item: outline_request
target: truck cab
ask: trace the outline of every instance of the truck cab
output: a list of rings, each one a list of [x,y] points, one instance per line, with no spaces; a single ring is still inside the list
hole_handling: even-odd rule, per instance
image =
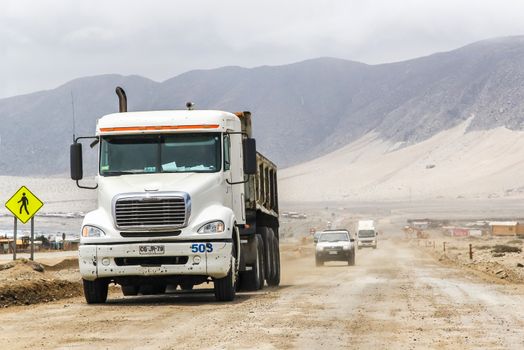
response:
[[[250,114],[237,114],[213,110],[182,110],[127,112],[127,105],[124,111],[104,116],[98,120],[93,144],[98,143],[98,166],[96,178],[97,208],[86,214],[82,224],[79,252],[79,264],[84,286],[84,293],[88,303],[105,303],[109,283],[120,284],[124,295],[159,294],[178,288],[189,290],[198,284],[213,282],[216,300],[233,300],[242,276],[245,280],[243,285],[260,288],[264,281],[277,282],[269,276],[279,265],[278,242],[278,212],[272,211],[264,213],[274,220],[262,220],[262,206],[257,208],[257,195],[265,190],[257,190],[260,156],[256,152],[247,121],[243,117],[250,118]],[[79,137],[71,147],[71,175],[78,185],[82,177],[82,146]],[[260,225],[261,221],[270,222],[274,228],[270,239],[267,225]],[[264,256],[269,256],[272,270],[264,269]],[[252,277],[255,263],[259,267],[256,276]],[[266,237],[256,238],[262,230]]]
[[[359,220],[357,227],[357,245],[358,249],[365,247],[372,247],[375,249],[377,248],[378,240],[378,233],[375,227],[374,220]]]

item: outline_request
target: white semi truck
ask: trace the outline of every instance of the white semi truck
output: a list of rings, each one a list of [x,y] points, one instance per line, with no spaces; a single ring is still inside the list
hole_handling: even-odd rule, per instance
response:
[[[216,299],[220,301],[232,301],[238,289],[254,290],[261,289],[264,285],[277,286],[280,282],[279,228],[276,166],[256,151],[255,142],[251,134],[251,114],[247,112],[231,113],[212,110],[194,110],[189,102],[186,110],[127,112],[127,100],[124,90],[117,86],[116,90],[120,104],[120,113],[106,115],[98,120],[95,137],[77,137],[71,147],[71,177],[79,187],[96,189],[98,197],[96,209],[86,214],[82,224],[79,252],[79,265],[87,303],[104,303],[107,298],[109,283],[120,284],[124,295],[162,294],[175,289],[191,290],[195,285],[212,282]],[[83,139],[92,139],[91,148],[99,144],[98,169],[95,186],[88,187],[79,183],[83,177],[82,144]]]

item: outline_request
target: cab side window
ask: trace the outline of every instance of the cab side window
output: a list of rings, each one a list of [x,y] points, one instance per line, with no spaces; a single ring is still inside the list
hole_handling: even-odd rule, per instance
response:
[[[224,171],[229,170],[230,170],[230,164],[231,166],[230,159],[230,136],[228,135],[224,135],[224,143],[223,141],[224,148],[224,152],[223,150],[224,156]]]

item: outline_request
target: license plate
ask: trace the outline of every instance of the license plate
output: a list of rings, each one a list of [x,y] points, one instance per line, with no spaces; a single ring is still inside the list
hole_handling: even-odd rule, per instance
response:
[[[162,255],[165,253],[165,249],[164,245],[140,245],[139,248],[139,254],[144,255]]]
[[[338,252],[336,251],[330,251],[329,254],[334,255],[338,254]]]

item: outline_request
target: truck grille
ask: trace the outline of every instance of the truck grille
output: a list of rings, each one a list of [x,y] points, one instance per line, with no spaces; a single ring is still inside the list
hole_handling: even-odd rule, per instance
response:
[[[117,227],[124,229],[137,228],[177,228],[185,226],[189,215],[189,200],[182,196],[160,196],[156,197],[146,196],[130,197],[118,198],[114,205],[114,213]]]

